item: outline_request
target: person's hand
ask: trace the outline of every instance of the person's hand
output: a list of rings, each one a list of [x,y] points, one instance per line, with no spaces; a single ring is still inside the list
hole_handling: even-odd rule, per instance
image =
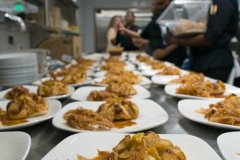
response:
[[[114,46],[117,42],[116,41],[116,39],[111,39],[111,42]]]
[[[141,38],[132,38],[132,40],[133,44],[137,47],[142,47],[146,45],[147,44],[147,40],[145,40]]]
[[[124,33],[126,28],[125,27],[122,23],[119,23],[118,26],[118,30],[122,33]]]
[[[152,58],[159,59],[159,57],[162,57],[160,56],[165,55],[165,50],[163,49],[158,49],[154,51],[152,56],[154,57]]]

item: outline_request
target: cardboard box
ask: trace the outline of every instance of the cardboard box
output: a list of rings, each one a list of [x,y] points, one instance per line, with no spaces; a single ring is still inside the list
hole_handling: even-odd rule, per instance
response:
[[[72,56],[72,58],[76,58],[80,57],[82,52],[81,37],[76,36],[72,36],[70,37],[60,37],[53,40],[54,39],[50,38],[46,39],[44,43],[42,44],[40,48],[48,49],[51,51],[51,55],[52,59],[57,59],[66,62],[70,61],[69,60],[69,57]],[[68,58],[66,58],[67,56]]]

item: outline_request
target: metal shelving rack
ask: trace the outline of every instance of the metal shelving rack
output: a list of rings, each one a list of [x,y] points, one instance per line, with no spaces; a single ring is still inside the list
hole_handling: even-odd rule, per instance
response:
[[[29,22],[26,21],[25,23],[27,27],[31,30],[36,30],[34,31],[39,30],[46,31],[54,33],[60,33],[68,35],[73,35],[77,36],[81,35],[77,32],[72,30],[61,29],[49,27],[45,25],[35,23]]]
[[[60,34],[68,36],[79,36],[81,35],[77,32],[73,30],[68,29],[54,28],[50,26],[49,16],[49,8],[53,6],[59,7],[64,14],[61,16],[66,16],[62,18],[64,18],[69,21],[70,26],[71,25],[77,25],[76,18],[76,12],[78,8],[79,8],[77,4],[71,0],[24,0],[24,1],[43,8],[44,12],[44,24],[34,23],[36,22],[25,21],[25,23],[30,33],[30,39],[31,47],[34,48],[51,34]]]

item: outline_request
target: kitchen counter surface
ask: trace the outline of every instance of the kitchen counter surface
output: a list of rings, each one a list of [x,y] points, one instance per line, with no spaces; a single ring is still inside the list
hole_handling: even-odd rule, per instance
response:
[[[149,98],[159,104],[165,109],[169,116],[169,120],[165,124],[155,128],[151,129],[153,131],[159,134],[186,134],[195,136],[200,138],[206,141],[217,153],[221,158],[222,156],[217,145],[217,138],[220,134],[231,131],[233,130],[228,130],[211,127],[194,122],[187,119],[182,116],[178,110],[177,105],[180,99],[174,98],[169,96],[165,94],[163,87],[154,85],[145,86],[151,93],[151,97]],[[42,158],[52,149],[60,142],[67,137],[76,133],[73,133],[57,129],[52,125],[52,119],[44,122],[37,125],[19,130],[28,133],[32,139],[32,143],[30,151],[27,160],[37,160]],[[61,100],[63,106],[73,101],[69,98]]]

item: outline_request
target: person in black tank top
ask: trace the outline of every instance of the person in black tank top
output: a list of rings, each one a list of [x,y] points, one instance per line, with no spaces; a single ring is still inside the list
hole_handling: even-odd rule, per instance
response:
[[[125,51],[130,51],[139,50],[139,48],[133,44],[132,39],[129,35],[125,34],[123,34],[119,31],[118,30],[116,38],[112,40],[112,43],[115,45],[119,44],[120,42],[121,46],[122,47],[123,47]],[[135,16],[133,12],[129,11],[126,14],[125,19],[126,23],[125,27],[132,31],[138,32],[141,31],[140,27],[138,27],[138,26],[134,24],[135,20]]]

